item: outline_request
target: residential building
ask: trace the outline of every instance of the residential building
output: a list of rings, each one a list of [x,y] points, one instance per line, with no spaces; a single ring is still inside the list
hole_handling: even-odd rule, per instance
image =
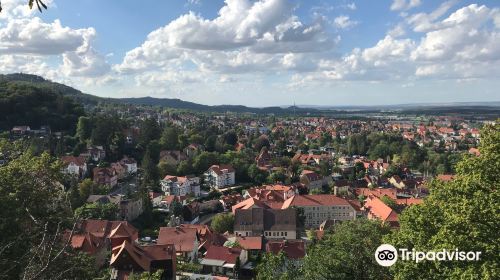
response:
[[[178,255],[183,257],[187,261],[192,261],[197,259],[199,243],[199,239],[196,228],[189,228],[177,226],[178,227],[161,227],[158,235],[157,244],[161,245],[166,244],[174,244],[176,251]]]
[[[114,187],[117,183],[118,176],[114,168],[108,167],[95,167],[93,170],[93,179],[94,183],[101,185],[108,185],[112,187]]]
[[[139,272],[154,272],[161,269],[163,271],[161,277],[162,280],[171,280],[176,279],[176,253],[175,246],[171,244],[158,245],[160,244],[142,246],[126,240],[119,245],[113,248],[110,262],[111,272],[111,280],[126,280],[133,274]]]
[[[235,216],[234,231],[236,235],[244,237],[258,236],[262,236],[266,239],[296,239],[296,213],[295,209],[268,209],[259,207],[255,207],[250,209],[237,209],[235,212]]]
[[[300,176],[300,183],[301,183],[311,192],[316,190],[317,191],[321,191],[323,186],[325,183],[325,181],[322,176],[313,171],[309,170],[303,170]]]
[[[266,252],[278,255],[281,252],[283,252],[287,258],[294,260],[300,260],[304,258],[306,254],[305,242],[302,240],[275,240],[266,242]]]
[[[230,165],[212,165],[205,173],[206,181],[210,187],[218,189],[224,188],[235,184],[235,172],[234,168]]]
[[[163,192],[167,195],[184,196],[191,195],[195,197],[200,197],[200,178],[192,176],[177,176],[167,175],[164,179],[160,181],[161,187]]]
[[[87,166],[86,159],[83,157],[68,156],[64,156],[60,158],[62,162],[63,162],[64,166],[63,172],[70,175],[80,178],[82,178],[86,176],[87,172]]]
[[[224,274],[222,275],[235,276],[236,270],[235,272],[235,267],[238,257],[241,267],[246,263],[248,259],[246,250],[237,247],[231,248],[220,246],[212,246],[208,248],[207,252],[203,258],[199,263],[203,265],[203,270],[205,273]]]
[[[366,210],[368,219],[375,219],[379,220],[384,223],[396,228],[399,227],[399,223],[398,216],[397,212],[388,206],[381,200],[375,196],[369,196],[365,201],[363,208]]]

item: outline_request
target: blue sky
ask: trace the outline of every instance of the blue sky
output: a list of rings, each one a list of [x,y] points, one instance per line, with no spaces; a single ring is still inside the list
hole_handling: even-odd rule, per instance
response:
[[[423,0],[351,1],[345,0],[221,0],[117,1],[87,0],[75,1],[47,0],[49,9],[42,14],[28,10],[24,0],[2,0],[4,10],[0,16],[0,73],[23,72],[36,74],[74,86],[85,92],[101,96],[120,97],[150,96],[182,99],[205,104],[240,104],[256,106],[299,104],[322,105],[367,105],[433,102],[499,101],[500,71],[500,6],[498,1],[437,1]]]

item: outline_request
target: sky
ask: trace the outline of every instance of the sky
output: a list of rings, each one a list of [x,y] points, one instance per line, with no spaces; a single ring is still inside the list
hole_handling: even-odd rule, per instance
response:
[[[236,104],[258,107],[296,105],[376,105],[422,103],[500,101],[500,1],[366,0],[176,0],[161,1],[44,0],[49,9],[42,13],[28,8],[26,0],[1,0],[3,10],[0,14],[0,73],[20,72],[40,75],[48,79],[70,85],[87,93],[105,97],[142,97],[175,98],[209,105]]]

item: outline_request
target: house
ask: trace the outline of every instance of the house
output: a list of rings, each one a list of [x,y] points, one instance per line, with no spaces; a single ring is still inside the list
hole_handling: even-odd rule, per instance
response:
[[[14,137],[21,137],[28,134],[31,130],[32,129],[28,126],[14,126],[11,130],[11,135]]]
[[[320,191],[322,190],[323,185],[325,185],[325,181],[322,176],[313,171],[309,170],[303,170],[300,176],[300,183],[304,184],[310,192],[315,190]]]
[[[234,168],[230,165],[212,165],[205,173],[206,181],[211,188],[219,189],[234,185],[235,183],[235,172]]]
[[[189,228],[177,226],[178,227],[160,227],[159,236],[158,234],[157,244],[161,245],[168,244],[174,244],[177,255],[181,257],[187,261],[192,261],[197,259],[199,243],[199,239],[196,228]]]
[[[398,175],[394,175],[389,179],[389,183],[395,187],[399,189],[405,189],[406,187],[405,183],[404,182]]]
[[[121,165],[125,166],[126,171],[129,175],[137,173],[137,162],[135,159],[127,157],[124,157],[120,162]]]
[[[356,196],[357,197],[362,196],[367,197],[371,195],[374,196],[378,197],[387,196],[392,199],[395,200],[397,199],[397,189],[393,188],[376,188],[372,189],[368,188],[357,188],[353,190]]]
[[[118,205],[119,211],[117,214],[120,218],[129,221],[136,219],[143,212],[143,208],[142,199],[138,198],[132,199],[125,199],[123,195],[90,195],[87,200],[87,203],[102,203],[100,204],[112,203]]]
[[[267,239],[296,239],[296,213],[295,209],[270,209],[258,207],[255,207],[250,209],[237,209],[235,212],[235,216],[234,231],[237,236],[247,237],[256,236],[262,236]]]
[[[193,143],[193,144],[188,145],[184,150],[184,152],[187,156],[187,157],[191,159],[195,157],[201,153],[204,149],[203,145]]]
[[[161,202],[160,208],[161,207],[168,210],[169,210],[171,205],[175,200],[183,205],[184,205],[186,200],[186,197],[182,197],[171,195],[166,195],[168,196],[164,196]]]
[[[203,271],[206,273],[219,274],[231,276],[235,276],[236,270],[235,272],[236,263],[239,262],[241,267],[246,263],[248,259],[246,250],[239,248],[230,248],[222,246],[211,246],[203,258],[200,262],[201,265],[203,265]]]
[[[272,202],[270,201],[282,202],[298,193],[296,186],[287,186],[279,184],[273,185],[265,185],[260,187],[256,187],[248,189],[243,191],[243,197],[246,198],[252,197],[259,200],[263,201],[267,201]]]
[[[110,167],[114,170],[118,179],[124,179],[127,174],[127,172],[126,167],[118,162],[114,163],[111,163]]]
[[[266,243],[266,252],[278,255],[281,252],[283,252],[287,258],[294,260],[299,260],[304,258],[306,254],[305,242],[302,240],[274,240]]]
[[[104,160],[106,156],[106,153],[103,147],[101,146],[91,146],[93,147],[88,147],[85,153],[80,154],[80,156],[83,156],[90,159],[95,162],[98,162]]]
[[[195,197],[199,197],[201,192],[200,191],[200,178],[192,176],[178,176],[166,175],[164,179],[160,181],[161,186],[162,190],[166,195],[170,195],[181,196],[191,195]]]
[[[64,166],[63,173],[64,173],[80,178],[84,178],[87,173],[87,165],[86,160],[84,157],[64,156],[60,158]]]
[[[243,196],[242,196],[238,193],[233,194],[225,195],[221,196],[220,201],[224,208],[225,209],[231,210],[233,206],[243,201]]]
[[[126,199],[121,201],[120,206],[120,214],[121,218],[125,220],[130,221],[134,220],[142,214],[144,210],[143,207],[143,200],[139,198],[134,198],[136,199]]]
[[[388,206],[381,200],[375,196],[369,196],[365,201],[363,208],[367,211],[367,219],[375,219],[379,220],[383,223],[390,225],[392,227],[399,227],[398,214],[393,209]]]
[[[271,158],[271,157],[268,151],[267,147],[263,147],[259,155],[255,158],[256,164],[259,167],[266,167],[270,164]]]
[[[153,207],[160,207],[162,203],[163,199],[163,197],[162,193],[153,192],[149,192],[149,196],[152,203]]]
[[[131,274],[138,272],[154,272],[158,270],[163,270],[161,277],[161,279],[170,280],[176,279],[176,253],[175,246],[171,244],[158,245],[160,244],[142,246],[127,240],[124,240],[121,245],[116,246],[112,249],[112,253],[110,263],[112,270],[110,279],[115,280],[127,280]]]
[[[109,185],[110,187],[114,187],[117,183],[118,176],[117,176],[116,172],[113,168],[109,167],[95,167],[93,170],[93,179],[94,183],[101,185]]]
[[[161,151],[160,154],[160,161],[166,162],[167,164],[172,165],[178,165],[180,162],[188,159],[186,155],[183,152],[174,150],[169,150],[167,151]]]
[[[352,205],[345,199],[333,195],[325,194],[320,195],[295,195],[284,202],[282,209],[286,209],[291,207],[295,207],[303,209],[305,218],[305,222],[304,226],[307,228],[317,228],[324,220],[331,219],[343,221],[346,220],[352,220],[356,219],[356,211]]]
[[[138,230],[126,221],[89,220],[87,220],[83,220],[76,225],[74,232],[68,231],[65,234],[65,238],[70,239],[70,246],[74,249],[87,253],[96,257],[97,264],[102,264],[105,260],[107,252],[109,252],[113,246],[120,244],[125,240],[132,242],[138,241]]]

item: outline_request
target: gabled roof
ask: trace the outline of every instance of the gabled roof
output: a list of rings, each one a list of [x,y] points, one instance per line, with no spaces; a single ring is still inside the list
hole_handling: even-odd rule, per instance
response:
[[[289,258],[294,259],[300,259],[305,257],[305,245],[304,241],[300,240],[285,240],[281,241],[269,241],[266,245],[266,252],[269,252],[275,254],[282,252]]]
[[[220,164],[222,165],[213,165],[208,169],[214,172],[218,175],[221,175],[225,171],[230,173],[235,172],[234,168],[230,165],[224,165]]]
[[[231,248],[220,246],[211,246],[207,251],[206,255],[204,256],[204,260],[216,260],[220,261],[225,263],[223,264],[234,264],[236,263],[236,259],[240,256],[242,249],[238,248]]]
[[[159,233],[158,237],[157,244],[175,244],[176,251],[181,252],[190,252],[194,250],[195,243],[198,239],[197,230],[196,228],[176,227],[161,227]]]
[[[398,215],[393,209],[388,206],[377,197],[373,196],[369,196],[364,204],[364,208],[368,210],[370,214],[381,220],[385,222],[397,222],[398,220]]]
[[[135,244],[128,242],[126,239],[121,245],[117,246],[112,249],[112,254],[110,264],[111,266],[115,266],[118,262],[120,258],[127,258],[127,261],[132,261],[144,271],[150,271],[153,264],[153,262],[173,260],[175,253],[175,247],[171,244],[158,245],[146,246],[139,246]]]
[[[77,157],[73,156],[63,156],[62,155],[61,160],[65,165],[70,165],[68,164],[72,163],[78,166],[83,166],[86,164],[86,160],[84,157],[80,156]]]

